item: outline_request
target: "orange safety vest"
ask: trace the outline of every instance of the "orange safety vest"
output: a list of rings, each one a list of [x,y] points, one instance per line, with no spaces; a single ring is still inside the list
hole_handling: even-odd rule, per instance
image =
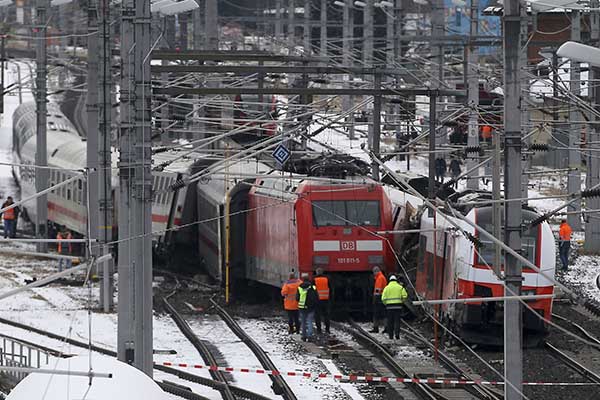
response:
[[[486,125],[482,127],[482,137],[485,139],[490,139],[492,136],[492,127],[488,125]]]
[[[15,218],[15,208],[11,208],[11,209],[4,211],[3,216],[5,220],[14,220]]]
[[[375,282],[373,295],[376,296],[381,296],[384,289],[387,285],[387,280],[382,272],[380,272],[376,275],[375,280]]]
[[[559,239],[562,241],[569,241],[571,240],[572,228],[567,224],[569,223],[564,223],[560,225],[559,232]]]
[[[63,238],[60,232],[57,235],[56,239],[60,241],[57,243],[57,249],[58,253],[62,253],[62,243],[60,242],[62,239],[68,239],[66,240],[72,239],[72,236],[70,232],[69,232],[65,238]],[[72,243],[68,243],[69,254],[72,254]]]
[[[283,286],[281,290],[281,294],[284,299],[284,310],[298,310],[298,301],[296,297],[297,292],[298,288],[302,282],[300,279],[289,279]]]
[[[314,278],[314,281],[319,298],[319,300],[329,300],[330,293],[328,281],[328,278],[324,276],[319,276]]]

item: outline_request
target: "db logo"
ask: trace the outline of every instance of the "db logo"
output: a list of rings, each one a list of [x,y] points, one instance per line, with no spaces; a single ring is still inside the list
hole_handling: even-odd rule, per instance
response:
[[[355,242],[353,241],[341,241],[341,247],[342,251],[354,251],[355,249]]]

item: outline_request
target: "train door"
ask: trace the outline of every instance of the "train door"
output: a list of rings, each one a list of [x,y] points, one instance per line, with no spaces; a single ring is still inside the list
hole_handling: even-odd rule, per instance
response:
[[[444,230],[445,231],[435,231],[434,234],[437,241],[432,245],[435,247],[434,252],[434,258],[432,274],[430,274],[432,278],[432,290],[428,297],[431,299],[441,299],[443,294],[444,280],[446,265],[447,236],[448,232]]]
[[[442,276],[442,283],[441,298],[446,299],[453,298],[455,293],[454,262],[455,236],[450,232],[446,231],[444,232],[445,240],[445,253],[444,268]],[[448,312],[450,305],[444,305],[443,308],[444,312]]]

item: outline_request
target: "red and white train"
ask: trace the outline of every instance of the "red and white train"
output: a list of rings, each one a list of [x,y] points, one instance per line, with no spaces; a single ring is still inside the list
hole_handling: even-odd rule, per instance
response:
[[[468,223],[442,208],[432,217],[418,199],[394,196],[393,200],[403,218],[396,221],[396,229],[409,227],[411,217],[413,223],[412,228],[419,228],[418,239],[418,256],[414,278],[415,288],[419,297],[430,300],[449,299],[465,299],[504,296],[504,283],[494,271],[495,246]],[[503,306],[501,302],[446,303],[440,306],[441,318],[468,342],[491,344],[502,344]],[[543,222],[522,234],[522,255],[541,270],[541,274],[524,265],[522,295],[553,295],[553,283],[550,278],[554,278],[556,261],[554,236],[547,222]],[[552,312],[552,298],[526,301],[534,312],[523,306],[523,326],[526,339],[535,344],[546,332],[546,320],[550,320]],[[493,232],[492,206],[466,207],[462,216],[489,232]],[[523,223],[534,220],[540,215],[529,208],[523,208]],[[396,249],[403,251],[402,243],[415,243],[417,238],[409,238],[405,234],[401,239],[395,238]],[[470,194],[464,199],[475,200],[478,194]],[[461,193],[457,193],[454,198],[460,205]],[[503,273],[503,265],[498,269]]]
[[[230,255],[229,264],[232,282],[250,280],[279,288],[291,272],[314,274],[315,268],[322,267],[331,278],[334,301],[341,302],[349,309],[364,309],[370,303],[372,267],[377,266],[388,272],[395,271],[395,262],[389,239],[375,233],[391,229],[392,213],[391,204],[381,185],[368,178],[353,178],[342,180],[294,177],[276,170],[264,175],[267,168],[258,162],[234,165],[231,172],[263,175],[254,178],[229,182],[229,189],[220,179],[197,185],[198,220],[208,222],[199,226],[199,253],[214,277],[221,280],[225,275],[227,250]],[[227,209],[232,217],[226,219]]]

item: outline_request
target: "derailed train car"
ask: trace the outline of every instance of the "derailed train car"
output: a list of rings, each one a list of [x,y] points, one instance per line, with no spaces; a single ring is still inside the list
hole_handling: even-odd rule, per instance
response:
[[[442,206],[430,217],[427,207],[420,201],[397,190],[392,199],[397,211],[396,230],[408,228],[418,230],[413,234],[395,234],[394,243],[396,251],[401,254],[406,252],[408,247],[419,249],[414,261],[416,268],[409,274],[413,281],[417,297],[426,300],[453,299],[473,299],[504,296],[504,281],[496,274],[503,271],[503,265],[495,266],[495,245],[464,219],[488,231],[493,233],[492,206],[469,206],[474,200],[483,202],[492,197],[489,193],[468,191],[452,193],[447,198],[453,205],[454,211]],[[501,345],[503,329],[503,302],[478,301],[465,303],[447,303],[439,306],[440,319],[468,342]],[[522,232],[522,247],[521,254],[539,269],[540,273],[524,265],[522,295],[552,295],[556,261],[554,236],[547,221]],[[547,332],[546,322],[552,318],[552,298],[527,300],[528,307],[522,307],[525,344],[536,345]],[[539,217],[539,213],[529,208],[523,208],[523,223],[527,224]],[[420,183],[414,176],[405,177],[409,185]]]
[[[153,190],[155,195],[152,200],[152,227],[154,244],[159,248],[173,239],[172,228],[189,224],[195,220],[195,190],[184,186],[177,190],[165,190],[178,181],[192,173],[198,163],[203,161],[206,156],[187,150],[172,150],[156,154],[153,158],[155,166],[162,166],[153,170]],[[47,145],[49,173],[49,186],[55,185],[79,174],[86,166],[86,142],[80,135],[55,103],[49,103],[47,119]],[[13,115],[13,158],[16,165],[13,169],[14,176],[21,189],[23,199],[36,194],[35,183],[36,122],[34,103],[24,103],[17,108]],[[87,232],[87,183],[83,176],[48,193],[48,227],[51,237],[57,229],[67,228],[77,237],[84,237]],[[118,154],[113,150],[112,155],[113,178],[111,185],[113,192],[112,225],[115,236],[118,204],[118,180],[116,176]],[[22,208],[26,217],[32,221],[36,221],[36,208],[34,202],[23,204]],[[189,238],[190,230],[181,229],[175,236],[183,243],[188,243],[194,239]]]
[[[468,298],[496,297],[504,295],[504,283],[494,271],[495,245],[469,224],[451,215],[440,212],[436,214],[436,221],[425,212],[421,216],[421,232],[419,240],[419,259],[417,265],[416,291],[425,299]],[[503,308],[503,301],[497,302],[478,302],[447,304],[441,306],[442,317],[466,340],[479,343],[502,344]],[[555,239],[547,222],[542,223],[522,233],[522,255],[543,272],[540,273],[524,265],[523,274],[522,295],[553,295],[553,279],[555,272]],[[525,340],[534,345],[546,332],[546,320],[550,320],[552,312],[552,298],[526,301],[530,308],[523,307],[523,326]],[[473,207],[464,217],[489,232],[493,231],[492,226],[492,207]],[[523,209],[524,224],[533,220],[540,215],[531,210]],[[450,221],[462,228],[458,231]],[[497,270],[503,271],[502,264]]]
[[[199,251],[206,266],[215,278],[223,280],[228,266],[232,283],[250,280],[279,288],[291,272],[313,274],[316,268],[321,268],[331,277],[333,301],[350,309],[364,310],[371,300],[372,268],[379,265],[386,272],[395,271],[395,262],[388,236],[381,236],[375,232],[391,230],[392,213],[391,204],[381,185],[368,178],[351,178],[344,180],[296,177],[275,171],[262,176],[230,182],[229,190],[224,191],[222,182],[212,180],[206,184],[197,185],[198,211],[213,210],[200,217]],[[267,168],[252,162],[246,169],[236,165],[232,169],[259,174]]]

